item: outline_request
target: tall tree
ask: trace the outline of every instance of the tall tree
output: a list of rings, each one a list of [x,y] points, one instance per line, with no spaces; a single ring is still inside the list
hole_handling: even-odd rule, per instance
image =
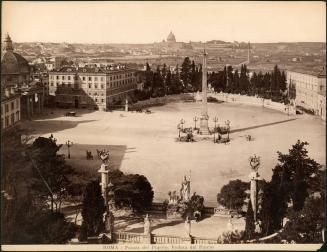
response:
[[[191,85],[191,68],[192,68],[190,59],[189,57],[185,57],[184,62],[183,60],[180,76],[183,83],[184,88],[187,88],[190,83]]]
[[[86,187],[83,200],[82,207],[82,214],[83,220],[81,229],[89,236],[95,236],[104,230],[103,215],[105,211],[104,199],[101,193],[101,188],[98,181],[91,181]]]
[[[168,94],[172,94],[172,75],[170,70],[168,70],[166,77],[165,83],[166,85],[166,93]]]
[[[255,232],[254,211],[253,213],[253,210],[251,200],[248,202],[248,206],[246,216],[245,233],[245,238],[246,240],[250,240],[253,239]]]
[[[144,89],[149,90],[151,90],[153,85],[153,73],[149,64],[147,62],[146,64],[145,81],[144,85]]]
[[[56,140],[52,136],[48,138],[39,137],[34,141],[32,145],[27,152],[28,158],[32,161],[33,167],[33,173],[31,189],[38,195],[36,196],[50,198],[51,202],[51,211],[60,211],[61,204],[65,196],[66,196],[67,190],[71,182],[71,178],[75,173],[73,169],[68,165],[66,163],[63,155],[58,154],[58,152],[63,145],[56,145]],[[53,208],[55,204],[56,209]]]
[[[249,183],[245,182],[242,181],[237,179],[238,180],[230,180],[228,184],[223,186],[217,196],[217,202],[223,206],[233,210],[241,211],[244,204],[244,200],[245,200],[247,196],[246,192],[249,188]]]
[[[308,152],[305,147],[309,143],[305,142],[302,142],[298,140],[296,144],[290,149],[288,154],[283,154],[278,151],[278,160],[279,162],[273,170],[273,175],[271,181],[267,186],[264,191],[262,211],[263,216],[262,220],[265,232],[269,234],[281,228],[283,219],[286,216],[288,204],[292,204],[292,209],[296,212],[301,211],[304,205],[305,199],[309,196],[309,192],[315,189],[316,185],[320,183],[317,180],[317,175],[321,173],[322,167],[314,160],[308,157]]]

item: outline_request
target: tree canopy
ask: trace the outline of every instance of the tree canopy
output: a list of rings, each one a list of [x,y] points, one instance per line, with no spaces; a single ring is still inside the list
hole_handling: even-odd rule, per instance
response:
[[[244,202],[247,196],[246,192],[249,188],[249,183],[236,179],[238,180],[232,180],[226,185],[224,185],[221,189],[220,193],[218,193],[217,198],[218,203],[227,208],[238,211],[239,212],[241,211],[244,204]]]
[[[142,211],[146,209],[151,206],[154,194],[153,190],[151,185],[145,176],[137,174],[125,174],[118,170],[111,170],[109,173],[109,177],[114,186],[113,188],[114,192],[114,197],[115,203],[117,207],[122,206],[126,207],[130,207],[134,210],[138,211]]]

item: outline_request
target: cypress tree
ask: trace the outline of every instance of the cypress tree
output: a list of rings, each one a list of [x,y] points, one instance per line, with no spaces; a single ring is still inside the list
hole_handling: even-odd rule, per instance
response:
[[[105,211],[104,198],[102,197],[101,190],[99,183],[99,181],[92,181],[85,187],[84,197],[82,205],[82,215],[83,219],[82,226],[86,231],[87,236],[95,236],[104,230],[103,215]]]
[[[248,205],[248,207],[246,215],[245,233],[245,239],[248,240],[252,239],[254,235],[255,231],[254,214],[252,206],[251,200],[249,200]]]

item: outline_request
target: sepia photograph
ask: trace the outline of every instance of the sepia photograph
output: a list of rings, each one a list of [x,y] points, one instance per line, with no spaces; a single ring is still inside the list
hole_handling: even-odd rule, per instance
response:
[[[326,165],[326,3],[321,1],[62,1],[1,1],[1,251],[177,251],[252,250],[316,251],[325,244]]]

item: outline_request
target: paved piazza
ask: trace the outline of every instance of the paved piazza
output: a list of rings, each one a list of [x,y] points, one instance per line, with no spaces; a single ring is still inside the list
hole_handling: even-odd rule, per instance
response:
[[[110,112],[83,110],[76,110],[78,117],[67,117],[63,116],[66,110],[57,110],[41,119],[23,123],[29,128],[36,130],[32,133],[36,135],[49,136],[52,132],[57,139],[59,143],[65,143],[68,139],[76,143],[71,149],[72,159],[67,160],[77,168],[94,172],[98,171],[100,164],[100,160],[87,161],[85,151],[90,149],[96,158],[96,149],[105,148],[111,150],[112,158],[112,166],[128,173],[137,173],[145,175],[152,185],[155,193],[155,201],[162,201],[168,197],[167,193],[171,190],[179,190],[183,176],[191,171],[191,193],[195,192],[205,197],[205,206],[216,206],[216,196],[222,186],[232,179],[239,179],[247,181],[250,170],[248,160],[250,155],[256,154],[261,156],[261,165],[259,172],[263,178],[270,179],[273,167],[277,164],[277,150],[286,153],[298,139],[309,142],[309,155],[321,164],[325,164],[325,123],[318,118],[307,115],[301,115],[291,116],[269,109],[244,105],[223,103],[219,104],[208,103],[209,123],[210,128],[214,126],[212,119],[216,115],[222,124],[227,119],[231,121],[231,142],[227,144],[215,144],[210,140],[203,140],[193,143],[175,142],[178,135],[177,124],[181,118],[185,119],[187,127],[194,126],[193,117],[200,115],[200,103],[171,103],[164,106],[151,108],[152,114],[125,112],[118,111]],[[254,141],[248,142],[245,137],[248,133],[254,137]],[[66,146],[62,148],[63,153],[67,153]]]

